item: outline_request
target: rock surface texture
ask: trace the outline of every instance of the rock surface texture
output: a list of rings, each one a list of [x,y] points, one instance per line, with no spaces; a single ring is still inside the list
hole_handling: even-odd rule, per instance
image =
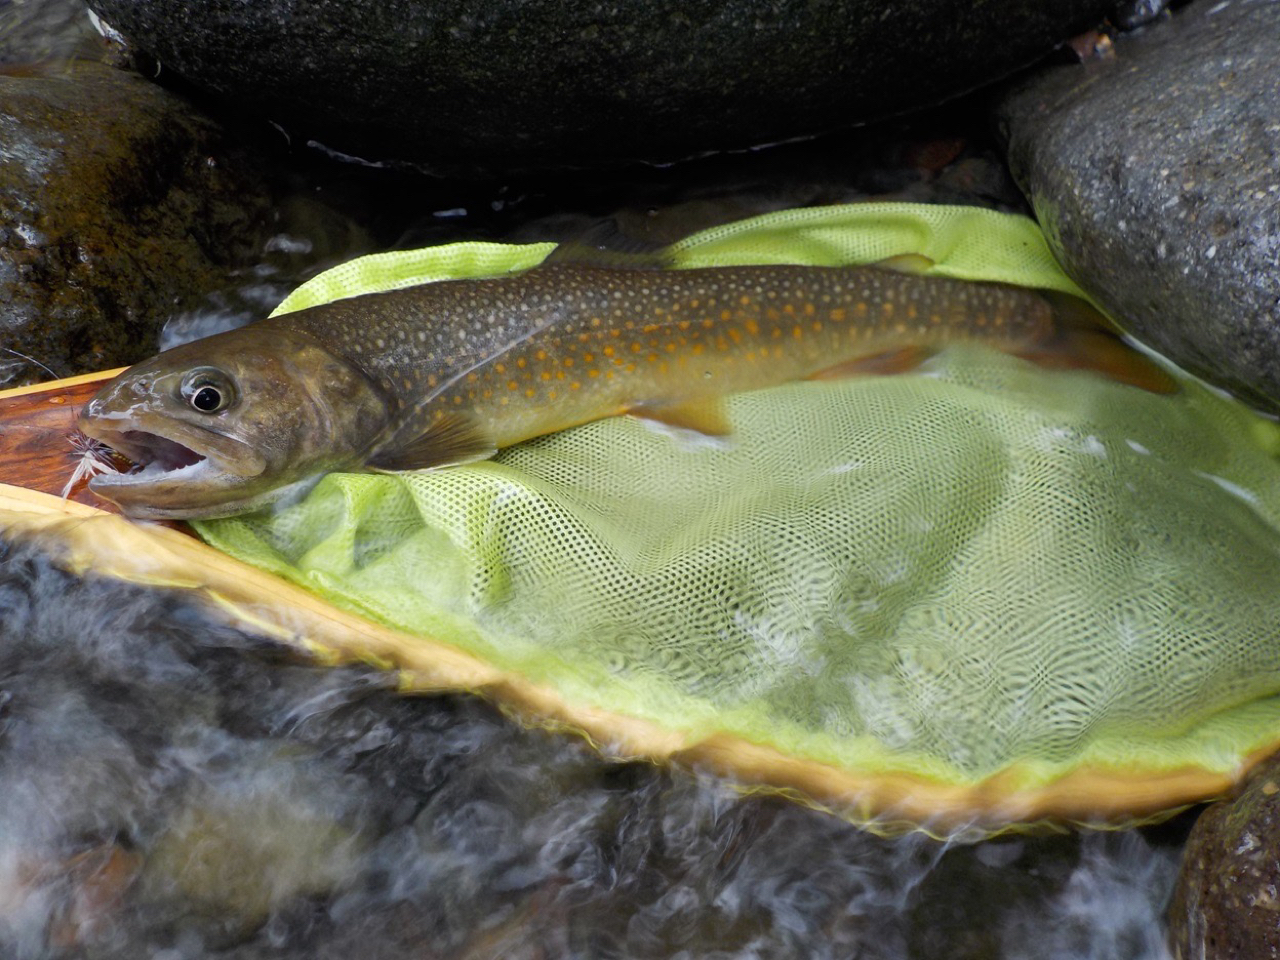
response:
[[[1199,818],[1189,838],[1170,909],[1170,938],[1176,960],[1263,960],[1280,957],[1280,759],[1271,758],[1252,775],[1237,800],[1212,805]]]
[[[632,160],[669,161],[712,150],[746,147],[806,135],[943,100],[1010,72],[1049,51],[1056,43],[1102,19],[1108,0],[1020,0],[957,5],[940,0],[814,2],[802,0],[636,0],[624,4],[554,0],[367,0],[204,0],[90,0],[105,22],[177,75],[261,113],[290,130],[296,143],[314,139],[336,151],[370,160],[403,159],[443,173],[473,174],[545,167],[586,167]]]
[[[0,388],[134,362],[154,352],[159,327],[168,314],[226,282],[227,272],[256,252],[268,215],[266,190],[244,149],[229,144],[216,124],[193,112],[183,101],[142,78],[97,63],[61,66],[51,73],[0,74]]]
[[[1002,107],[1011,165],[1063,265],[1129,332],[1186,368],[1269,410],[1280,410],[1280,88],[1280,3],[1275,0],[1229,0],[1196,3],[1117,42],[1115,58],[1047,71],[1011,94]]]

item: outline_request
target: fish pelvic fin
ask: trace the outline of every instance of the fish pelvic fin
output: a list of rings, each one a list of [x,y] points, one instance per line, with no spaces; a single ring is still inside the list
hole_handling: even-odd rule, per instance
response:
[[[400,471],[426,469],[448,466],[488,459],[497,452],[497,445],[485,434],[475,416],[464,412],[445,411],[430,424],[424,432],[403,443],[394,441],[377,451],[366,463],[367,468],[378,471]]]
[[[678,429],[688,430],[711,437],[725,437],[733,432],[722,398],[713,398],[671,402],[650,402],[629,407],[624,411],[628,415],[662,424]]]
[[[915,369],[937,351],[933,348],[921,345],[907,345],[900,348],[850,359],[811,373],[804,379],[813,380],[832,380],[866,376],[899,374]]]

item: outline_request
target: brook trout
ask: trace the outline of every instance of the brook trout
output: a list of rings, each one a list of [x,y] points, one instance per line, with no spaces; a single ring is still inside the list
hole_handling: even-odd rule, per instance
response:
[[[128,370],[90,400],[79,427],[140,466],[133,472],[96,476],[90,487],[134,518],[216,517],[251,511],[307,488],[326,472],[367,468],[394,470],[434,467],[486,458],[502,447],[595,419],[628,414],[716,435],[728,432],[719,404],[723,395],[805,378],[884,372],[917,361],[924,351],[958,340],[984,340],[1008,352],[1029,356],[1046,348],[1061,325],[1052,295],[1009,286],[918,276],[887,269],[768,266],[651,271],[556,263],[502,278],[442,281],[391,292],[359,296],[280,316],[174,348]]]

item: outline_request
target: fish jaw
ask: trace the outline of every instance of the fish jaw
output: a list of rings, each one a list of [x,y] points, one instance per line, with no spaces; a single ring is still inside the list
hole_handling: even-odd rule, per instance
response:
[[[118,424],[84,415],[78,423],[82,433],[104,443],[136,465],[134,471],[99,475],[90,480],[90,490],[119,506],[127,515],[140,519],[164,519],[215,515],[201,508],[216,510],[226,507],[227,502],[211,503],[211,491],[218,491],[212,499],[240,502],[250,484],[266,470],[267,462],[243,442],[173,421],[147,422],[152,418],[139,418]],[[201,491],[202,504],[187,503],[187,498],[196,490]]]

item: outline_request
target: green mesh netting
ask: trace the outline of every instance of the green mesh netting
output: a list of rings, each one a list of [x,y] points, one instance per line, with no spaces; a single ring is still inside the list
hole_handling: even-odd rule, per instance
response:
[[[970,784],[1004,770],[1009,784],[1043,785],[1077,768],[1229,771],[1280,732],[1280,495],[1276,427],[1190,381],[1174,396],[1157,396],[1086,373],[1049,372],[979,347],[948,349],[911,375],[786,386],[732,397],[733,442],[726,448],[680,442],[628,417],[598,422],[511,448],[491,462],[414,475],[330,475],[306,501],[274,516],[200,522],[210,543],[378,620],[443,640],[560,692],[567,701],[648,720],[696,739],[723,732],[847,770],[906,774],[946,784]],[[680,266],[761,262],[846,263],[922,251],[946,274],[1071,290],[1031,221],[975,209],[871,204],[773,214],[699,234],[677,247]],[[551,247],[455,246],[368,257],[329,271],[291,296],[281,310],[430,277],[491,274],[535,264]]]

